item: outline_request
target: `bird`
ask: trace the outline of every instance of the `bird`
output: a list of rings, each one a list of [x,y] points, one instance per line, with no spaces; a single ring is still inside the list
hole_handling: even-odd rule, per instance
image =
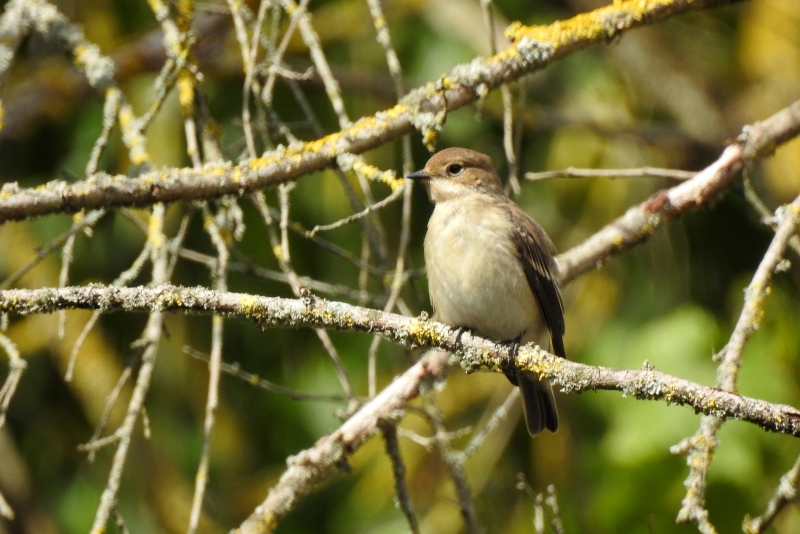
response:
[[[555,247],[543,229],[504,192],[501,180],[487,155],[465,148],[448,148],[433,154],[422,170],[408,174],[407,178],[424,183],[434,207],[430,217],[424,242],[424,255],[430,297],[435,319],[451,326],[468,330],[479,336],[510,343],[514,350],[522,343],[534,342],[541,346],[549,346],[555,355],[566,358],[563,340],[565,331],[564,306],[557,280],[558,268],[553,256]],[[556,404],[551,384],[531,372],[515,368],[504,371],[510,382],[520,388],[527,430],[532,437],[546,429],[555,432],[559,424]]]

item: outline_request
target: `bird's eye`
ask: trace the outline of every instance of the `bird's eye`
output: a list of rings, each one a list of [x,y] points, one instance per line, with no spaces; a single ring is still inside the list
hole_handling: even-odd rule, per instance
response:
[[[463,171],[463,166],[459,164],[451,164],[451,165],[447,167],[447,171],[450,176],[455,176],[459,174]]]

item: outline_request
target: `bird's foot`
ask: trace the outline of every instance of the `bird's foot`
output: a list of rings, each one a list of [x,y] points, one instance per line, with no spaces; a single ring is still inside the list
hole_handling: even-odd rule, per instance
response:
[[[474,329],[470,327],[464,326],[458,326],[453,328],[456,333],[456,340],[459,345],[461,344],[461,339],[464,333],[474,334]]]
[[[502,367],[503,371],[516,386],[516,373],[515,358],[520,346],[522,336],[521,335],[516,338],[502,341],[500,343],[507,346],[508,350],[507,357]]]

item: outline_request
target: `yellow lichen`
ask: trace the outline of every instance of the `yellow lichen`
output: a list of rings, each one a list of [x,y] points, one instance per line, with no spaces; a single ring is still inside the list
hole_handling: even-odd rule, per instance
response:
[[[85,65],[85,56],[87,53],[87,49],[86,45],[82,44],[78,44],[73,50],[73,54],[77,65]]]
[[[608,25],[616,19],[631,21],[641,21],[647,13],[658,7],[671,4],[673,0],[615,0],[614,4],[561,21],[545,26],[526,26],[518,22],[513,23],[505,32],[506,37],[512,42],[517,43],[526,38],[542,43],[546,43],[555,46],[562,46],[579,41],[592,40],[613,35],[619,28]]]
[[[431,152],[435,149],[435,145],[437,136],[437,131],[433,129],[426,129],[423,135],[423,143],[426,147]]]
[[[136,152],[135,152],[133,156],[132,161],[135,165],[142,165],[148,162],[149,158],[146,153],[140,151]]]
[[[178,96],[180,104],[185,113],[192,111],[194,102],[194,87],[193,78],[190,72],[186,70],[181,71],[181,72],[177,82]]]
[[[414,343],[420,345],[426,345],[430,343],[436,345],[442,342],[442,337],[436,330],[431,322],[416,320],[408,331],[408,338]]]
[[[396,191],[399,188],[403,186],[405,182],[403,178],[395,178],[395,179],[388,181],[388,184],[391,189],[392,192]]]
[[[226,167],[220,166],[212,166],[204,168],[204,171],[209,174],[217,176],[224,176],[227,171]]]
[[[280,263],[284,260],[283,253],[282,249],[280,245],[275,245],[272,250],[276,258]]]
[[[243,294],[239,300],[239,305],[245,315],[250,316],[257,315],[256,311],[258,310],[258,298],[251,295]]]
[[[134,116],[130,107],[124,105],[119,112],[118,117],[120,124],[123,129],[129,126],[132,120],[134,120]]]
[[[149,220],[148,231],[148,240],[153,247],[157,250],[161,248],[164,245],[165,237],[162,231],[163,225],[163,219],[157,215],[152,215]]]

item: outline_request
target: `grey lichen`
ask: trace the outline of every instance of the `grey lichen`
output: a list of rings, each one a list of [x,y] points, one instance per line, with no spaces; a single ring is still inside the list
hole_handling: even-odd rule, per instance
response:
[[[551,43],[546,43],[534,40],[529,37],[525,36],[515,46],[525,61],[528,68],[538,65],[542,65],[548,62],[552,59],[555,49]]]

